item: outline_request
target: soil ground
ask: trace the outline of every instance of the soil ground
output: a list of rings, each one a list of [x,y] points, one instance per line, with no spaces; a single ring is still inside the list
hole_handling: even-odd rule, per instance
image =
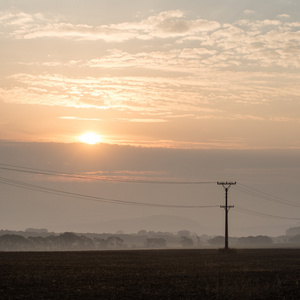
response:
[[[300,249],[265,249],[237,250],[228,252],[217,250],[165,250],[98,251],[90,252],[0,252],[0,299],[7,299],[299,299],[300,293]]]

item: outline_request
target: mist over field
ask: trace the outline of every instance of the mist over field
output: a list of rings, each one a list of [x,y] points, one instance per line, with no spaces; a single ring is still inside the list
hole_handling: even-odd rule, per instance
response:
[[[19,251],[23,252],[34,251],[96,251],[156,249],[196,249],[200,250],[207,249],[217,249],[230,252],[236,249],[286,249],[296,249],[300,248],[300,227],[293,227],[286,230],[285,234],[280,236],[272,237],[264,235],[251,236],[231,237],[226,242],[226,237],[220,235],[214,236],[203,234],[199,235],[188,230],[180,230],[176,232],[170,232],[139,230],[138,232],[129,234],[119,230],[117,233],[90,233],[92,232],[80,233],[68,232],[60,233],[50,232],[46,229],[28,228],[24,231],[0,230],[0,251]]]

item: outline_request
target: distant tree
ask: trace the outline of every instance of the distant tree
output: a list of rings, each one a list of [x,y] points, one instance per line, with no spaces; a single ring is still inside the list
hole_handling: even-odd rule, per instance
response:
[[[180,236],[190,237],[191,235],[190,231],[186,230],[182,230],[178,231],[177,235]]]
[[[225,242],[225,238],[222,236],[217,236],[211,239],[208,239],[207,242],[212,245],[223,245]]]
[[[97,237],[93,239],[95,246],[98,249],[103,249],[107,248],[107,244],[108,244],[106,239],[98,238]]]
[[[41,251],[45,251],[50,250],[47,244],[48,239],[41,237],[31,237],[31,236],[27,238],[28,243],[29,241],[30,246],[30,250]]]
[[[91,250],[95,249],[95,245],[93,241],[89,238],[85,236],[78,236],[75,234],[70,232],[66,232],[58,236],[49,236],[45,237],[37,236],[30,236],[26,239],[25,237],[17,235],[6,235],[0,236],[0,250],[5,251],[53,251],[76,250]]]
[[[107,238],[107,247],[110,248],[120,248],[124,247],[124,241],[120,238],[115,236],[111,236]]]
[[[29,244],[26,238],[22,236],[11,234],[5,234],[7,235],[0,236],[0,250],[3,251],[23,251],[28,250],[29,246]]]
[[[181,245],[184,247],[192,247],[194,244],[193,240],[190,238],[186,236],[181,236]]]
[[[81,237],[80,235],[80,240],[81,240],[79,244],[80,246],[80,250],[93,250],[95,248],[95,244],[94,244],[93,240],[83,235]]]
[[[39,229],[33,228],[28,228],[24,231],[27,232],[42,233],[48,233],[48,230],[44,228]]]
[[[292,243],[300,243],[300,234],[290,237],[288,241]]]
[[[66,232],[62,234],[55,238],[57,243],[57,247],[61,250],[70,250],[75,249],[79,242],[79,237],[75,234],[71,232]]]
[[[267,236],[260,235],[255,237],[256,239],[256,243],[261,244],[266,244],[270,245],[273,244],[273,240],[271,238]]]
[[[162,248],[166,247],[166,240],[162,238],[147,238],[145,242],[145,246],[148,248]]]
[[[73,233],[69,232],[65,232],[57,237],[55,239],[60,250],[89,250],[94,248],[94,244],[92,240],[87,237],[83,236],[79,236]]]
[[[300,227],[294,227],[290,228],[286,230],[286,235],[291,235],[289,236],[296,235],[300,234]]]
[[[137,234],[143,236],[147,235],[149,233],[145,230],[139,230]]]
[[[267,236],[263,236],[262,235],[258,236],[254,236],[242,237],[238,239],[237,244],[240,245],[269,245],[273,244],[273,242],[271,238]]]
[[[51,235],[49,236],[48,236],[44,238],[46,246],[48,251],[60,250],[59,247],[58,241],[57,240],[57,236]]]
[[[200,246],[201,244],[201,240],[199,236],[197,235],[196,234],[197,242],[197,246]]]

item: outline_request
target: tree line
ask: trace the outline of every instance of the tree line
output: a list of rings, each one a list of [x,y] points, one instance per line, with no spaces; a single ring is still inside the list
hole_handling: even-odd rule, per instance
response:
[[[102,238],[96,237],[90,238],[84,235],[77,235],[74,233],[66,232],[57,236],[52,235],[44,237],[38,236],[33,236],[25,237],[21,235],[11,234],[5,234],[0,237],[0,251],[76,251],[99,250],[104,250],[123,249],[127,247],[123,239],[115,235],[108,236],[107,238]],[[167,246],[167,242],[164,238],[158,237],[146,237],[142,246],[146,248],[164,248]],[[185,237],[184,236],[182,245],[193,245],[192,239]]]
[[[224,243],[224,236],[218,236],[198,235],[187,230],[181,230],[176,233],[162,232],[157,232],[142,230],[136,233],[126,234],[120,231],[116,234],[100,234],[96,233],[76,234],[71,232],[67,232],[60,234],[50,232],[46,229],[36,229],[30,228],[23,231],[18,231],[0,230],[0,251],[74,251],[97,250],[123,249],[156,248],[176,248],[180,247],[187,248],[214,248],[223,247]],[[296,247],[300,242],[300,227],[295,227],[287,230],[285,235],[273,238],[261,235],[257,236],[239,237],[229,237],[229,243],[231,247],[269,247],[280,244],[290,247]]]

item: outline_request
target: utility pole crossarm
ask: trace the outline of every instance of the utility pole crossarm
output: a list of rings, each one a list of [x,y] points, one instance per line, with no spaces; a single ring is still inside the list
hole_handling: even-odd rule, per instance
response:
[[[230,182],[232,181],[228,182],[227,181],[225,182],[217,182],[217,185],[222,185],[225,189],[226,186],[229,187],[232,185],[235,185],[236,184],[236,180],[235,182]]]
[[[230,208],[234,208],[234,205],[229,206],[228,204],[227,206],[227,207],[228,212]],[[220,205],[220,208],[224,208],[225,210],[226,206],[224,206]]]

